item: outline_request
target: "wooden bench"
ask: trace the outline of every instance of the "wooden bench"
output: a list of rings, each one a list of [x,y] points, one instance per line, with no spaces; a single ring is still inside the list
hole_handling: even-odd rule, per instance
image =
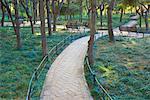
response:
[[[67,30],[68,28],[75,29],[79,29],[79,24],[76,22],[68,22],[66,25]]]
[[[135,32],[137,31],[136,24],[137,26],[137,21],[130,21],[130,22],[124,25],[119,26],[119,30],[122,31]]]

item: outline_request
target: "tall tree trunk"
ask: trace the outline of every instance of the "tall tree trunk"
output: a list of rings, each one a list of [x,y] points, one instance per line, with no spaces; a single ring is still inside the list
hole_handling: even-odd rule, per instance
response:
[[[120,18],[120,22],[122,22],[123,15],[123,11],[124,11],[122,7],[121,9],[121,13]]]
[[[20,38],[20,33],[19,33],[19,21],[18,21],[18,11],[16,11],[16,8],[18,10],[18,5],[16,7],[17,1],[15,0],[14,4],[15,6],[14,7],[15,7],[15,19],[16,19],[16,23],[14,21],[12,17],[11,11],[9,7],[8,2],[6,0],[4,0],[4,3],[1,1],[2,4],[6,9],[11,20],[14,29],[14,31],[16,35],[16,41],[17,41],[17,48],[21,48],[21,38]],[[4,4],[5,3],[5,4]]]
[[[34,24],[36,24],[37,18],[37,1],[35,0],[33,0],[33,16]]]
[[[104,4],[103,2],[102,2],[99,7],[100,11],[100,27],[102,27],[103,21],[102,22],[103,16]]]
[[[149,26],[148,21],[148,11],[146,11],[145,14],[145,22],[146,32],[148,33]]]
[[[82,10],[83,12],[82,8],[82,5],[83,1],[81,0],[80,1],[80,22],[82,22],[82,12],[83,14]]]
[[[22,0],[20,0],[21,4],[25,10],[26,12],[26,14],[28,18],[30,21],[31,26],[32,34],[34,34],[34,27],[32,21],[32,17],[29,13],[27,6],[25,8],[25,5],[24,5]]]
[[[17,43],[17,48],[20,49],[21,48],[21,44],[20,31],[20,26],[19,19],[19,15],[18,8],[19,10],[18,5],[18,1],[16,0],[14,0],[14,5],[15,13],[15,17],[16,29]]]
[[[93,57],[93,49],[94,39],[94,35],[96,31],[95,27],[96,13],[96,0],[90,0],[89,2],[91,6],[91,12],[90,25],[90,40],[88,42],[88,56],[90,65],[93,65],[94,62]]]
[[[2,12],[2,14],[1,25],[3,28],[4,24],[5,12],[3,5],[1,4],[1,7],[0,5]],[[1,2],[2,2],[1,0],[0,4]]]
[[[63,5],[64,0],[62,0],[60,3],[59,1],[57,2],[56,0],[52,0],[52,5],[53,19],[53,31],[56,31],[56,24],[57,18],[60,13],[60,11]],[[56,1],[58,4],[58,9],[56,9]]]
[[[4,0],[4,2],[1,1],[1,3],[6,9],[8,13],[9,18],[10,17],[14,30],[15,34],[16,32],[16,30],[15,23],[12,17],[11,11],[7,2],[5,1],[7,0]],[[4,3],[5,3],[5,4],[4,5]]]
[[[110,41],[113,42],[114,41],[114,37],[112,23],[112,12],[115,0],[111,0],[109,4],[107,12],[108,16],[108,32]]]
[[[45,19],[44,6],[44,1],[43,0],[39,0],[39,11],[41,23],[41,28],[40,26],[41,32],[42,44],[42,48],[43,58],[47,53],[47,47],[46,40],[45,27]]]
[[[104,26],[103,25],[103,20],[102,22],[103,17],[102,12],[104,11],[100,10],[100,27]]]
[[[50,6],[49,8],[50,4],[50,1],[48,0],[46,0],[46,4],[47,12],[47,17],[48,27],[48,31],[49,37],[51,34],[51,19]]]
[[[53,16],[53,30],[55,33],[56,29],[56,25],[57,15],[55,13]]]

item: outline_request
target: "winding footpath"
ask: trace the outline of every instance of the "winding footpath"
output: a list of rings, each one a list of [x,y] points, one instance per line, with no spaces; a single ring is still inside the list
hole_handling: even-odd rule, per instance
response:
[[[84,75],[84,66],[83,68],[84,62],[84,58],[85,58],[88,46],[88,44],[89,36],[87,36],[79,39],[70,44],[56,59],[51,66],[47,74],[46,78],[41,95],[40,99],[43,100],[93,100],[93,99],[90,94],[86,81]],[[138,34],[134,33],[123,32],[121,35],[129,35],[131,34],[131,36],[142,37],[142,34],[136,35]],[[120,35],[119,27],[118,29],[117,27],[115,30],[114,28],[114,34],[116,35]],[[103,35],[109,34],[106,32],[108,31],[97,31],[104,34]],[[97,34],[96,37],[96,39],[102,36],[102,34]]]
[[[46,79],[43,90],[41,96],[41,100],[92,100],[92,99],[88,90],[88,89],[84,76],[83,64],[87,49],[89,37],[84,37],[82,38],[77,40],[70,44],[56,59],[52,65],[50,69],[47,74]]]

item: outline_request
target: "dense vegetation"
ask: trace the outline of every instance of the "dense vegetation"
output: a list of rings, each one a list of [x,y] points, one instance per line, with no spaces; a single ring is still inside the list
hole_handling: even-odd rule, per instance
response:
[[[41,49],[42,51],[41,44],[41,36],[39,35],[32,35],[30,31],[29,32],[30,28],[22,28],[21,31],[21,35],[23,47],[19,50],[18,50],[15,48],[16,44],[15,39],[15,35],[13,31],[13,28],[9,27],[5,27],[7,28],[0,28],[1,37],[0,38],[0,42],[1,46],[0,55],[1,56],[0,65],[1,66],[0,71],[1,75],[0,76],[0,83],[1,87],[0,92],[0,97],[3,98],[7,98],[11,99],[12,98],[17,99],[21,99],[25,98],[27,91],[28,84],[32,74],[34,70],[39,64],[42,58],[42,54]],[[48,47],[49,50],[60,41],[70,34],[66,32],[58,32],[60,33],[55,32],[51,37],[47,37],[47,41]],[[37,34],[38,34],[40,30],[38,28],[35,30]]]
[[[96,41],[95,45],[94,46],[94,51],[95,57],[94,55],[95,63],[93,69],[98,77],[99,80],[105,88],[114,99],[128,100],[131,99],[142,100],[146,100],[150,98],[150,83],[149,85],[150,79],[149,80],[150,75],[150,64],[149,66],[150,60],[149,62],[150,56],[150,37],[148,37],[141,39],[132,38],[124,37],[115,37],[117,38],[115,43],[113,44],[109,42],[108,41],[106,37],[103,37]],[[96,96],[95,97],[95,98],[100,95],[99,94],[98,87],[93,87],[91,90],[92,95]],[[91,81],[93,80],[87,80],[91,87],[92,86]],[[90,76],[87,77],[90,78]]]

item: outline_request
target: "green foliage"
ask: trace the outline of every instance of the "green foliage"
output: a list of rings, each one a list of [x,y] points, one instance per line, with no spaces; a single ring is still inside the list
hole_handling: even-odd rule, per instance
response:
[[[32,35],[31,31],[30,33],[30,28],[22,28],[21,30],[21,34],[22,44],[23,46],[21,50],[17,50],[15,46],[16,46],[16,36],[12,27],[8,27],[4,28],[5,27],[1,28],[0,29],[0,42],[1,46],[0,55],[0,79],[0,99],[6,99],[4,98],[11,99],[16,99],[20,100],[21,99],[25,99],[25,98],[27,91],[29,81],[34,70],[39,64],[42,58],[41,37],[40,35]],[[64,33],[60,32],[61,33],[54,33],[51,37],[47,36],[47,42],[49,50],[60,41],[66,37],[67,35],[68,37],[68,33]],[[35,32],[40,32],[39,28],[35,28]],[[38,84],[41,85],[42,83]]]
[[[120,39],[114,43],[109,43],[107,37],[103,37],[96,41],[96,42],[94,46],[95,64],[93,68],[99,78],[99,80],[102,84],[108,91],[111,96],[116,100],[127,100],[131,99],[138,100],[147,100],[150,96],[150,78],[149,80],[150,74],[150,67],[149,63],[150,53],[150,37],[146,37],[142,39],[131,38],[125,37],[116,37],[116,40]],[[99,95],[95,95],[95,91],[90,93],[94,93],[95,97]],[[95,88],[94,86],[93,89]]]

